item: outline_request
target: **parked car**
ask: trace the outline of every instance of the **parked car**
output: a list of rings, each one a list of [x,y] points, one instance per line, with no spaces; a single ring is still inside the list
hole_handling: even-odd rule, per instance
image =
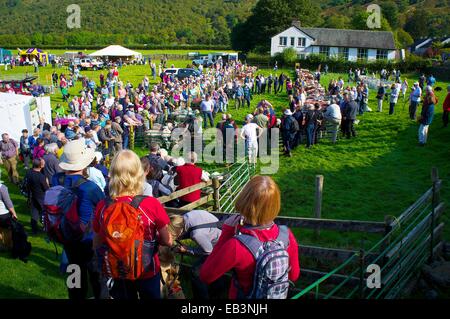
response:
[[[8,92],[8,88],[12,88],[16,94],[26,95],[30,95],[33,93],[31,93],[33,85],[33,81],[37,79],[37,77],[33,76],[29,76],[22,79],[4,80],[0,80],[0,92]]]
[[[176,77],[180,80],[191,77],[191,76],[195,77],[199,77],[201,74],[201,72],[195,69],[189,68],[181,68],[183,69],[179,69],[176,75]]]
[[[168,68],[166,69],[165,69],[164,73],[168,75],[170,75],[174,74],[176,76],[179,70],[179,68]]]
[[[103,69],[104,67],[104,63],[95,59],[89,58],[74,58],[73,61],[73,65],[75,65],[81,69],[82,70],[93,70],[95,71],[99,69]]]
[[[209,56],[200,56],[192,61],[192,64],[197,67],[201,65],[204,67],[208,67],[212,66],[214,62],[212,60]]]

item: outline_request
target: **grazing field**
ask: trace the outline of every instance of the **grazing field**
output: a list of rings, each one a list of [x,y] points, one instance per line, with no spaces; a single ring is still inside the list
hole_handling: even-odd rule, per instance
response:
[[[436,166],[443,181],[442,198],[448,203],[450,192],[450,128],[442,128],[442,104],[446,93],[445,89],[449,83],[438,82],[436,86],[443,87],[443,91],[437,93],[439,99],[433,123],[430,128],[428,145],[419,148],[417,137],[418,124],[408,118],[408,104],[400,98],[393,116],[387,114],[388,105],[385,101],[383,113],[371,112],[359,117],[360,122],[356,127],[358,137],[350,140],[342,139],[335,145],[324,139],[310,150],[300,146],[293,152],[293,158],[281,157],[279,171],[273,176],[282,190],[282,215],[291,216],[313,217],[314,195],[314,181],[317,174],[324,174],[324,190],[322,212],[322,218],[332,218],[383,221],[385,215],[397,216],[431,186],[431,167]],[[59,265],[53,244],[46,243],[44,235],[31,238],[33,251],[27,264],[9,258],[7,254],[0,252],[0,298],[67,298],[63,277],[59,272]],[[360,235],[327,232],[322,232],[320,238],[315,238],[309,231],[296,230],[297,240],[302,244],[318,243],[345,248],[358,246],[360,239],[371,240]],[[285,92],[276,96],[270,95],[254,96],[251,109],[234,110],[234,102],[230,100],[229,111],[240,124],[247,113],[263,98],[268,100],[275,106],[278,116],[286,105],[287,97]],[[29,231],[29,211],[26,206],[26,202],[16,187],[6,182],[20,219]],[[120,69],[120,75],[124,82],[128,80],[136,86],[143,77],[150,74],[149,66],[131,66]],[[448,213],[442,218],[445,223],[444,238],[450,241],[449,220]],[[40,79],[46,80],[52,73],[51,67],[40,68]],[[32,72],[33,67],[19,67],[6,74]],[[52,97],[52,107],[63,101],[58,90]],[[322,84],[326,86],[331,78],[338,78],[339,74],[323,75]],[[369,105],[374,111],[376,108],[375,92],[371,91]],[[189,61],[169,61],[168,65],[174,64],[178,67],[184,67]],[[97,81],[101,71],[83,73]],[[70,90],[71,95],[78,94],[82,84],[78,83],[76,87]],[[407,75],[410,85],[416,80],[416,75]],[[274,73],[270,70],[263,70],[265,74]],[[2,177],[5,181],[4,168]],[[217,114],[216,121],[221,117]],[[62,69],[56,69],[60,74]],[[0,69],[0,74],[6,73]],[[282,71],[290,74],[289,70]]]

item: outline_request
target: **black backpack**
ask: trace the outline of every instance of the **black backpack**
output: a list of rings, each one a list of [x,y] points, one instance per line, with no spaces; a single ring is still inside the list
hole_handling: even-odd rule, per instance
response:
[[[12,255],[13,258],[17,258],[26,263],[28,261],[27,259],[31,252],[32,246],[28,240],[28,236],[25,230],[23,225],[15,219],[11,219],[12,239],[13,242]]]

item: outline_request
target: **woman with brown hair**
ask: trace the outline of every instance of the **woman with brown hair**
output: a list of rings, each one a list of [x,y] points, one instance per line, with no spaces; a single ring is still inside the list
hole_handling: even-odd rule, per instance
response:
[[[242,298],[262,298],[254,294],[254,279],[263,274],[257,273],[259,269],[256,264],[257,258],[252,248],[248,243],[255,237],[261,245],[258,250],[260,253],[264,246],[282,242],[283,250],[288,254],[288,280],[297,281],[300,271],[298,253],[298,245],[294,236],[286,227],[275,225],[274,220],[278,215],[280,210],[280,191],[277,185],[269,176],[254,176],[244,188],[236,200],[235,208],[239,214],[230,216],[224,223],[221,236],[210,255],[205,262],[200,271],[200,279],[205,283],[210,284],[232,269],[234,274],[229,291],[229,298],[233,299]],[[282,292],[277,297],[286,298],[287,292],[286,285]]]

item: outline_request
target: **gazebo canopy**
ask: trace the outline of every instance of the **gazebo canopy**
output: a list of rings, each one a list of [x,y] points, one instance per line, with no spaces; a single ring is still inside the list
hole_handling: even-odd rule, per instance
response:
[[[112,45],[105,48],[90,54],[90,56],[94,56],[101,57],[105,56],[112,57],[133,57],[138,58],[142,57],[142,54],[138,52],[128,49],[119,45]]]

